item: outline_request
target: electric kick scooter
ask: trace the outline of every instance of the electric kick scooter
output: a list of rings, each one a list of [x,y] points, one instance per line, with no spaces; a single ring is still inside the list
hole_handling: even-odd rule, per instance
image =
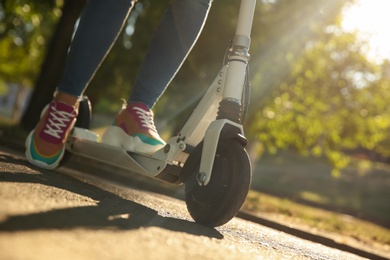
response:
[[[229,46],[224,64],[216,77],[181,130],[179,134],[169,139],[166,146],[151,155],[140,154],[98,142],[96,134],[88,130],[91,110],[89,100],[80,104],[79,118],[72,134],[67,141],[66,147],[68,152],[84,157],[90,158],[134,172],[175,184],[185,184],[185,197],[187,208],[195,222],[212,227],[223,225],[232,219],[238,212],[244,202],[250,187],[252,172],[250,160],[245,148],[247,141],[245,137],[242,124],[246,113],[249,100],[248,64],[249,58],[250,34],[255,10],[256,0],[241,0],[235,36]]]

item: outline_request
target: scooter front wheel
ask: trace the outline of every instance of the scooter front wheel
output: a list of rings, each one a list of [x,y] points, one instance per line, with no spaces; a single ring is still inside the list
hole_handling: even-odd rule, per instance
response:
[[[249,157],[243,146],[235,140],[222,140],[218,145],[214,161],[212,173],[210,181],[206,186],[202,186],[198,183],[197,176],[199,172],[203,143],[199,144],[190,155],[185,164],[182,172],[187,176],[185,191],[185,197],[188,211],[194,220],[198,223],[206,226],[213,227],[221,226],[231,220],[238,212],[244,202],[250,187],[251,179],[252,175]]]

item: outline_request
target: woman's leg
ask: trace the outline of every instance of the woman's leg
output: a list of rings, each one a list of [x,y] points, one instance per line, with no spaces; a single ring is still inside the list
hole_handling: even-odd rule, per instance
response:
[[[172,0],[168,8],[152,38],[149,48],[134,84],[133,89],[128,101],[137,102],[141,102],[152,108],[155,104],[179,69],[194,45],[203,27],[213,0]]]
[[[63,77],[58,87],[58,91],[53,101],[48,105],[36,127],[29,135],[26,140],[26,156],[29,162],[41,168],[52,169],[58,166],[63,157],[65,149],[65,142],[76,121],[78,110],[78,98],[83,92],[95,72],[113,44],[123,25],[131,9],[132,4],[132,0],[89,0],[86,5],[70,49]]]
[[[153,36],[145,58],[137,77],[127,104],[116,117],[114,125],[109,127],[102,137],[102,142],[121,147],[125,149],[141,153],[146,153],[151,154],[164,147],[165,143],[159,135],[154,125],[152,108],[164,91],[181,66],[190,51],[194,45],[204,25],[211,4],[211,0],[172,0],[157,29]]]
[[[88,0],[83,12],[67,58],[67,63],[61,80],[58,87],[58,91],[75,96],[80,96],[84,91],[96,71],[110,50],[124,25],[131,10],[133,0]]]

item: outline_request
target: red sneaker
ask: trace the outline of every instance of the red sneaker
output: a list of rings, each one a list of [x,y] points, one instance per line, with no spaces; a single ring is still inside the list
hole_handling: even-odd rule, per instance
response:
[[[116,117],[114,125],[108,127],[102,138],[102,143],[106,143],[115,146],[123,148],[127,150],[141,153],[152,154],[166,145],[165,143],[159,135],[154,124],[153,117],[153,113],[144,103],[128,103]]]
[[[30,163],[44,169],[53,169],[57,167],[63,157],[65,149],[65,143],[68,136],[76,121],[78,112],[74,107],[59,101],[53,101],[47,106],[46,106],[41,115],[41,119],[33,131],[31,131],[27,138],[25,143],[26,147],[26,157]]]

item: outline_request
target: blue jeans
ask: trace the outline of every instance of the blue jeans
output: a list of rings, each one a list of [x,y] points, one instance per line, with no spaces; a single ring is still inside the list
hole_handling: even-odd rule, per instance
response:
[[[127,101],[141,102],[152,108],[155,104],[179,69],[195,43],[203,27],[213,0],[172,0],[169,5],[153,36],[144,60]],[[69,52],[63,76],[58,87],[58,91],[77,96],[81,96],[118,36],[126,21],[130,12],[132,0],[89,0],[86,5],[81,16],[79,24]]]

